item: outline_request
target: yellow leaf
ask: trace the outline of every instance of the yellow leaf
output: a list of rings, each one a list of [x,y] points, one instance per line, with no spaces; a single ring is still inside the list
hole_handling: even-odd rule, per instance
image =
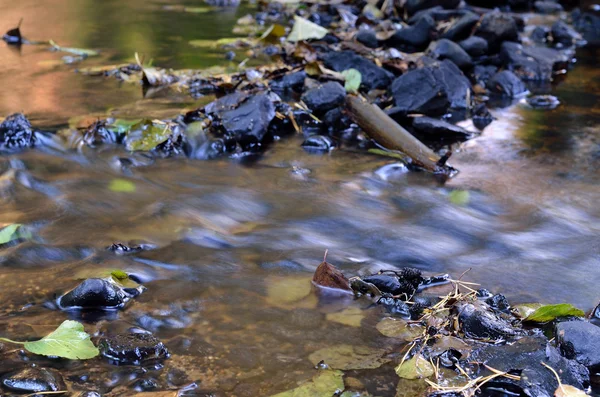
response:
[[[572,386],[568,385],[560,385],[556,390],[554,395],[556,396],[554,397],[587,397],[588,395],[583,391]]]

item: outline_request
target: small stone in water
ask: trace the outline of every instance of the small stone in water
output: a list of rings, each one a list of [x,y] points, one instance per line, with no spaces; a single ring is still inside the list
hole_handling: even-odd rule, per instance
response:
[[[85,280],[75,288],[59,298],[58,303],[61,308],[66,309],[114,309],[122,307],[127,300],[128,296],[123,289],[107,280],[95,278]]]
[[[321,135],[314,135],[307,138],[302,144],[303,148],[308,151],[317,151],[328,152],[332,150],[335,146],[333,142],[329,137]]]
[[[99,346],[102,355],[114,361],[119,364],[138,365],[151,360],[162,360],[168,358],[169,354],[167,349],[161,341],[152,335],[147,333],[132,333],[128,334],[120,334],[112,337],[108,337],[101,340]]]
[[[526,99],[527,104],[533,108],[537,109],[541,109],[550,110],[554,109],[560,105],[560,101],[555,96],[549,95],[536,95],[538,96],[533,96]]]
[[[66,387],[62,377],[56,370],[43,368],[28,368],[9,374],[2,376],[2,385],[7,388],[14,391],[27,393],[50,392],[54,392],[66,390]]]

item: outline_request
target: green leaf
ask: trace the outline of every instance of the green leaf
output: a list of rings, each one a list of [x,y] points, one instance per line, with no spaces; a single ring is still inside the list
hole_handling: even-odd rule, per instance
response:
[[[24,347],[29,351],[33,353],[48,356],[56,356],[71,359],[89,359],[99,355],[99,351],[95,345],[91,342],[90,337],[84,330],[83,325],[75,321],[70,320],[66,320],[53,332],[40,340],[31,342],[25,342]]]
[[[417,354],[410,359],[405,361],[396,367],[395,371],[400,378],[409,379],[420,379],[429,377],[434,374],[434,369],[430,362],[424,358],[421,354]]]
[[[358,92],[361,84],[362,79],[362,75],[358,70],[352,68],[341,72],[345,79],[345,88],[347,92],[354,93]]]
[[[313,379],[303,384],[296,388],[270,396],[273,397],[331,397],[336,393],[344,389],[343,372],[334,370],[321,370]]]
[[[293,28],[288,37],[286,41],[295,42],[312,39],[321,39],[330,32],[328,30],[306,19],[302,18],[298,16],[294,16],[294,20],[295,22]]]
[[[215,10],[211,7],[185,7],[183,12],[199,14],[203,13],[207,13]]]
[[[0,244],[5,244],[15,240],[19,238],[19,233],[17,233],[17,230],[23,225],[16,223],[15,224],[11,224],[7,226],[0,230]]]
[[[133,126],[139,124],[143,121],[142,119],[128,120],[118,119],[113,120],[109,126],[107,127],[116,132],[121,134],[129,132]]]
[[[368,153],[384,156],[402,160],[403,162],[407,162],[407,156],[402,153],[402,152],[387,150],[373,148],[368,150]]]
[[[52,47],[55,51],[60,51],[82,56],[90,57],[99,55],[99,52],[94,50],[77,48],[63,47],[62,47],[57,44],[52,40],[48,41]]]
[[[555,304],[553,305],[546,305],[539,308],[525,318],[524,321],[528,321],[533,322],[542,323],[551,321],[559,317],[573,316],[580,317],[584,317],[585,313],[581,310],[577,308],[570,304]]]
[[[145,120],[131,127],[127,134],[126,143],[127,150],[132,151],[149,151],[153,149],[159,144],[164,142],[169,138],[171,131],[168,125],[156,125],[149,120]]]
[[[400,339],[406,341],[411,341],[423,334],[423,326],[416,324],[408,324],[404,319],[384,318],[376,325],[376,329],[383,335],[387,337]]]
[[[448,197],[451,203],[455,204],[456,205],[463,206],[469,203],[470,197],[470,195],[468,191],[464,190],[453,190],[453,191],[449,193]]]
[[[513,306],[513,309],[516,315],[522,319],[526,318],[531,314],[535,312],[538,309],[543,306],[542,304],[538,303],[523,303],[525,304],[520,304]]]
[[[330,368],[342,370],[375,369],[391,360],[383,356],[387,353],[383,350],[364,346],[343,344],[324,348],[312,353],[308,359],[316,366],[320,361],[324,361]]]
[[[109,190],[116,192],[130,193],[136,191],[136,185],[132,182],[128,180],[119,178],[112,180],[109,185]]]
[[[111,276],[118,280],[125,280],[129,278],[129,275],[125,272],[121,270],[114,270],[110,272]]]

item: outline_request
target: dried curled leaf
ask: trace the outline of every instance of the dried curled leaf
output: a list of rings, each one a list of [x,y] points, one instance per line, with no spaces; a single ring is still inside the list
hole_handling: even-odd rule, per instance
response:
[[[313,283],[319,286],[350,291],[351,290],[348,279],[344,276],[342,272],[338,270],[335,266],[325,261],[323,261],[317,268],[314,274],[313,279]]]
[[[560,385],[556,390],[554,394],[555,396],[556,397],[587,397],[588,395],[583,391],[572,386],[568,385]]]

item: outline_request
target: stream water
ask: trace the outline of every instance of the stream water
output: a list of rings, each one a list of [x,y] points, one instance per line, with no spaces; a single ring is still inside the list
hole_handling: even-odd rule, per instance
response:
[[[519,103],[492,112],[498,119],[479,137],[466,143],[450,162],[462,172],[442,187],[430,175],[389,170],[392,160],[344,149],[321,156],[304,153],[299,136],[276,142],[257,163],[245,164],[234,160],[196,161],[177,159],[159,160],[140,167],[125,167],[117,160],[127,154],[120,149],[106,148],[59,154],[33,150],[0,158],[0,224],[23,223],[33,230],[32,240],[0,249],[0,335],[16,339],[39,338],[68,317],[47,303],[99,269],[122,269],[141,277],[148,290],[112,319],[85,319],[89,331],[115,332],[133,327],[147,328],[166,343],[172,354],[162,370],[116,367],[97,359],[78,363],[36,358],[40,364],[61,368],[72,390],[112,390],[111,395],[131,395],[139,378],[156,378],[161,389],[197,382],[199,387],[184,395],[267,396],[293,387],[316,373],[308,356],[320,349],[342,344],[394,350],[394,346],[373,328],[384,313],[359,301],[318,298],[310,290],[309,280],[327,249],[329,261],[351,276],[384,269],[414,266],[428,273],[448,273],[456,277],[471,269],[463,278],[505,295],[512,302],[570,303],[590,311],[600,300],[600,172],[600,75],[598,50],[583,49],[571,73],[552,90],[562,105],[553,111],[532,110]],[[74,116],[169,117],[200,104],[184,93],[167,92],[145,99],[140,86],[74,73],[75,67],[128,62],[136,51],[152,57],[157,65],[178,68],[198,68],[227,63],[221,51],[200,50],[189,45],[189,40],[229,37],[234,21],[248,10],[243,8],[199,13],[163,9],[170,1],[21,0],[0,2],[0,30],[9,30],[23,17],[22,32],[30,39],[52,39],[65,46],[101,49],[101,55],[74,66],[60,64],[61,55],[33,45],[17,50],[0,44],[0,116],[23,110],[35,126],[50,130],[65,127]],[[349,371],[375,396],[395,396],[397,379],[391,366],[377,370]],[[104,249],[116,241],[152,243],[157,248],[132,256],[117,256]],[[23,354],[4,352],[0,373],[24,364]],[[117,177],[134,183],[134,192],[113,192],[108,187]],[[452,190],[468,191],[467,203],[453,204],[449,195]],[[363,323],[341,324],[336,313],[345,310]],[[409,383],[401,386],[398,395],[411,395]]]

